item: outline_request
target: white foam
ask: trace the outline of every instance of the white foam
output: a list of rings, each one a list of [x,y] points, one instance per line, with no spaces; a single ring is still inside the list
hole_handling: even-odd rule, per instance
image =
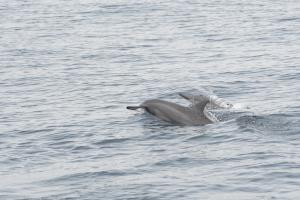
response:
[[[248,109],[250,108],[246,105],[242,103],[234,103],[232,107],[232,109],[239,110]]]

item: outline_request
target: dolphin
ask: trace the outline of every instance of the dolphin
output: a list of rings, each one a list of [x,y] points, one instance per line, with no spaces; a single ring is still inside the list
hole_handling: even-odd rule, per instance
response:
[[[162,120],[173,124],[180,125],[185,125],[189,126],[202,125],[210,124],[216,122],[217,120],[216,118],[208,114],[205,107],[210,101],[209,96],[205,95],[191,95],[184,93],[179,93],[180,96],[192,103],[191,107],[186,107],[172,102],[164,101],[166,100],[155,99],[147,100],[138,106],[127,106],[127,109],[131,110],[135,110],[141,108],[158,118]]]

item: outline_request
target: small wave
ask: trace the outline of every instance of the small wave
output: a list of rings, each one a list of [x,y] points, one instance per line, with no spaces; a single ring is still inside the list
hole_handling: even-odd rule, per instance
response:
[[[94,145],[99,146],[109,144],[123,143],[124,142],[130,140],[130,138],[115,138],[113,139],[107,139],[97,142],[93,143]]]
[[[300,18],[298,17],[286,17],[288,18],[284,18],[278,19],[278,22],[283,22],[296,21],[300,20]]]
[[[77,146],[73,148],[72,151],[80,151],[89,150],[93,148],[89,146],[88,146]]]
[[[23,130],[18,132],[21,134],[27,134],[25,135],[29,134],[33,134],[43,132],[51,132],[55,130],[53,129],[40,129],[36,130]]]
[[[110,171],[103,171],[91,172],[87,172],[75,173],[61,176],[43,181],[42,182],[46,184],[50,183],[54,183],[56,184],[60,182],[72,182],[78,180],[78,181],[82,181],[82,179],[88,179],[108,177],[123,176],[130,174],[132,174],[132,171],[131,173],[127,171],[112,170]]]
[[[186,157],[182,157],[173,159],[166,160],[168,159],[160,161],[153,164],[154,166],[161,167],[168,167],[184,164],[184,165],[192,162],[193,160],[193,159]]]

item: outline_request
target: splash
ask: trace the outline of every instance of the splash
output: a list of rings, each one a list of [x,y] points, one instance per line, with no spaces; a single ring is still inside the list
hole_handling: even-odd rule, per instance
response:
[[[226,100],[222,98],[219,97],[211,91],[209,90],[204,89],[200,89],[199,92],[200,94],[204,96],[208,99],[209,99],[210,104],[213,104],[210,106],[213,106],[219,108],[229,109],[233,107],[234,105]]]

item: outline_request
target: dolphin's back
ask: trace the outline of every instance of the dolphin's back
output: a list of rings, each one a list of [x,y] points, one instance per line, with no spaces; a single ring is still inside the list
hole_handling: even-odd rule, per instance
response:
[[[141,107],[151,114],[165,121],[176,124],[185,125],[202,125],[207,124],[212,122],[208,119],[206,117],[203,113],[195,112],[190,108],[179,105],[171,102],[166,101],[162,100],[154,99],[152,100],[148,100],[141,104],[140,108]]]

